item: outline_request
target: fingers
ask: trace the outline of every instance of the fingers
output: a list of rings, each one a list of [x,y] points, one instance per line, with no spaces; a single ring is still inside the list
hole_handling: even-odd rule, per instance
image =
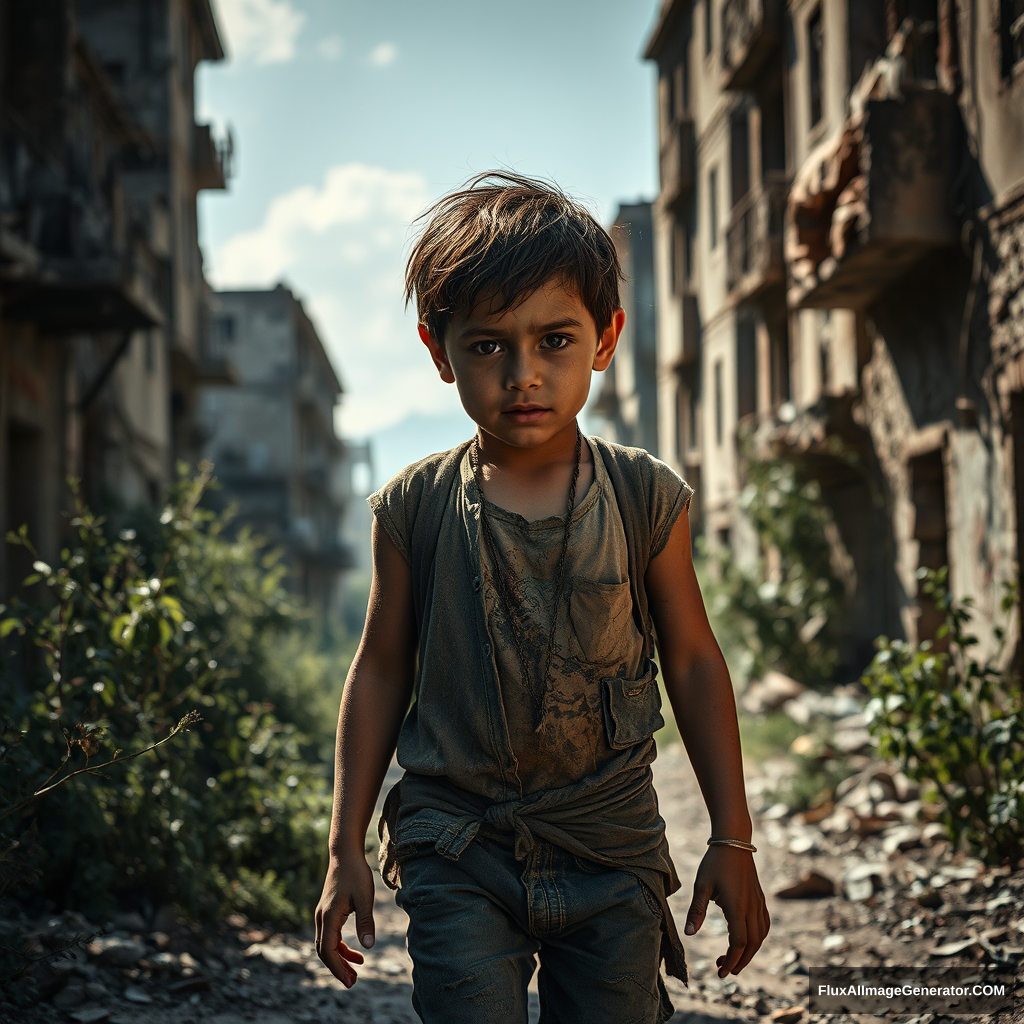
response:
[[[373,915],[373,905],[374,895],[372,875],[367,874],[367,883],[362,886],[358,892],[353,893],[353,899],[356,918],[356,932],[360,942],[364,948],[369,949],[373,947],[375,940],[375,925]]]
[[[346,988],[351,988],[357,977],[356,973],[349,964],[354,963],[359,964],[363,962],[362,954],[350,948],[341,940],[341,932],[349,913],[331,907],[326,911],[317,910],[317,941],[316,948],[319,959]]]
[[[754,904],[743,920],[734,927],[730,924],[730,944],[726,954],[717,961],[720,977],[725,977],[728,973],[738,974],[746,967],[764,942],[770,927],[770,920],[763,894],[758,886]]]
[[[713,891],[711,886],[704,883],[699,875],[695,882],[694,891],[690,907],[687,913],[684,931],[685,935],[695,935],[700,928],[706,916],[707,907]]]
[[[729,927],[730,942],[726,954],[718,959],[717,963],[719,968],[718,975],[724,978],[729,974],[738,972],[738,965],[745,951],[747,943],[747,935],[746,922]]]

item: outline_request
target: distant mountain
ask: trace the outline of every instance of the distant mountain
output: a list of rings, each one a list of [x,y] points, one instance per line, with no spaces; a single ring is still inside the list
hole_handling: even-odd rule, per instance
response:
[[[447,450],[470,438],[476,429],[473,423],[462,410],[452,413],[430,414],[414,413],[392,426],[370,435],[374,475],[372,486],[377,488],[406,466],[434,453]]]

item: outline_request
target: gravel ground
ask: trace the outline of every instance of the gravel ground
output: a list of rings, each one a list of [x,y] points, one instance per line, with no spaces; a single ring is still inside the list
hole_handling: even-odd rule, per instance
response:
[[[920,829],[899,843],[891,838],[901,826],[895,812],[869,837],[833,826],[806,823],[777,805],[758,810],[778,764],[750,765],[759,866],[773,921],[771,935],[752,963],[738,978],[717,979],[713,962],[728,946],[724,919],[713,905],[701,933],[685,941],[692,975],[689,989],[670,978],[668,984],[677,1012],[672,1021],[700,1024],[733,1020],[770,1020],[786,1024],[808,1019],[806,965],[980,965],[997,959],[1014,966],[1024,941],[1024,872],[985,872],[978,863],[952,857],[946,843],[917,846]],[[34,972],[36,980],[21,989],[22,1006],[0,1006],[2,1024],[88,1024],[107,1020],[113,1024],[241,1024],[252,1020],[267,1024],[416,1022],[411,1006],[411,966],[404,943],[405,919],[378,878],[377,942],[353,990],[345,991],[316,960],[311,935],[274,933],[234,915],[216,928],[202,929],[168,920],[152,931],[130,916],[117,920],[86,954]],[[693,875],[704,849],[710,823],[683,749],[677,744],[664,751],[655,764],[656,783],[671,847],[685,888],[670,900],[680,926],[688,906]],[[772,895],[813,871],[834,882],[838,894],[814,899],[780,899]],[[101,931],[69,914],[40,924],[41,949],[80,931]],[[926,1016],[916,1018],[917,1024],[968,1019]]]

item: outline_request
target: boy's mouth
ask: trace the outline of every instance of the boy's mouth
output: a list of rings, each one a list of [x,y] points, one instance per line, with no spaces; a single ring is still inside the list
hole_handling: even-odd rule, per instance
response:
[[[503,418],[507,418],[514,422],[523,424],[536,422],[551,410],[536,403],[525,403],[506,408],[502,413]]]

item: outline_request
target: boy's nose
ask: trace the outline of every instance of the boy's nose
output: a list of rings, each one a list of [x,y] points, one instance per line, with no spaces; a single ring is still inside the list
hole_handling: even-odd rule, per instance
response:
[[[540,379],[539,368],[534,361],[526,354],[511,353],[506,385],[510,390],[529,390],[538,387],[541,383]]]

